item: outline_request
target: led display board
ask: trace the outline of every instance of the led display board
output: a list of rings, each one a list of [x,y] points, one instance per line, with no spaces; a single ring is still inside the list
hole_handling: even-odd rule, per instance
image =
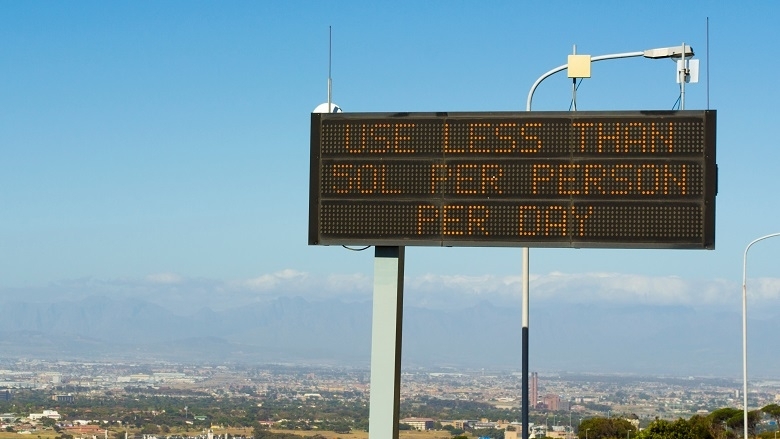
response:
[[[717,186],[715,153],[716,111],[638,111],[634,112],[506,112],[484,113],[316,113],[311,116],[311,148],[309,245],[480,246],[714,249],[715,201]]]

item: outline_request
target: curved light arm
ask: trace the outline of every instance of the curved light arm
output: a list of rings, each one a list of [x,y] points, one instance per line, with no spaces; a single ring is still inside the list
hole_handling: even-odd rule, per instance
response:
[[[743,259],[743,286],[747,285],[746,284],[746,260],[748,251],[752,245],[760,241],[776,236],[780,236],[780,232],[759,237],[748,244],[744,252]]]
[[[748,403],[747,380],[747,306],[746,283],[746,265],[748,250],[757,242],[773,237],[780,236],[780,233],[772,233],[758,238],[750,242],[745,249],[743,256],[743,268],[742,291],[742,308],[743,312],[742,331],[743,355],[743,413],[744,435],[744,439],[748,438]]]
[[[568,68],[568,63],[548,71],[537,79],[532,86],[528,94],[527,100],[526,111],[531,111],[532,98],[535,90],[543,80],[552,75]],[[631,52],[596,56],[591,58],[591,62],[599,61],[603,60],[621,58],[627,58],[632,57],[645,56],[646,52],[644,51],[640,51],[638,52]]]

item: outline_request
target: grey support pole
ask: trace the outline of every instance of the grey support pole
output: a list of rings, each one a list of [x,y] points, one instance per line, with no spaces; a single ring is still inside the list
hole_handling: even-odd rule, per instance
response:
[[[398,439],[400,392],[403,302],[404,256],[404,247],[376,246],[375,251],[373,305],[372,320],[371,375],[370,382],[369,439]]]

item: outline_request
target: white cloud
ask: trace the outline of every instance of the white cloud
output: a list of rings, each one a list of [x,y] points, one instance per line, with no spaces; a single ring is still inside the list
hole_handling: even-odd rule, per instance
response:
[[[286,269],[281,271],[269,274],[265,274],[251,279],[235,282],[233,286],[247,288],[251,290],[260,291],[267,291],[278,288],[298,287],[302,284],[305,284],[310,276],[306,273],[290,269]]]
[[[732,306],[739,297],[740,287],[733,282],[721,279],[709,280],[686,279],[676,276],[653,276],[602,272],[584,273],[551,272],[547,274],[532,274],[530,281],[530,296],[536,302],[585,303],[591,302],[648,305],[721,306]],[[502,305],[520,302],[522,278],[516,275],[510,276],[481,275],[477,276],[429,274],[405,278],[405,301],[406,305],[436,308],[466,307],[482,301]],[[339,298],[349,300],[371,300],[373,278],[370,274],[358,273],[321,276],[289,269],[232,283],[232,289],[263,292],[270,296],[297,294],[312,298]],[[751,299],[758,302],[780,298],[780,279],[756,279],[751,282]]]
[[[708,306],[730,306],[737,298],[738,287],[733,283],[721,279],[711,280],[684,279],[676,276],[653,276],[613,273],[568,273],[553,272],[548,274],[531,276],[529,291],[532,301],[568,303],[608,302],[626,304]],[[434,275],[428,274],[407,280],[407,290],[410,296],[419,300],[421,304],[456,302],[466,305],[483,300],[501,303],[520,301],[523,280],[518,276],[480,276]],[[776,298],[780,293],[780,279],[762,283],[762,299]]]
[[[371,291],[373,279],[368,275],[360,273],[355,273],[353,274],[332,274],[327,277],[324,284],[325,286],[325,290],[335,293],[343,293],[366,292]]]
[[[780,279],[776,278],[759,278],[749,280],[746,285],[748,300],[752,299],[763,300],[776,300],[780,299]]]
[[[249,297],[251,295],[253,301],[258,299],[257,293],[262,293],[265,299],[281,296],[299,295],[308,298],[324,299],[329,298],[338,298],[346,300],[366,300],[370,299],[372,284],[372,277],[361,273],[345,274],[333,274],[325,276],[315,275],[291,269],[286,269],[281,271],[261,275],[253,278],[234,280],[226,283],[226,289],[233,293],[234,300],[241,296]]]
[[[609,273],[592,273],[574,274],[552,273],[551,275],[539,277],[530,287],[539,291],[538,295],[545,299],[565,300],[578,302],[592,300],[603,302],[665,304],[689,304],[692,298],[690,282],[676,277],[652,277],[640,275]]]
[[[157,273],[146,276],[146,281],[157,284],[180,284],[183,280],[181,276],[173,273]]]
[[[147,300],[172,309],[189,310],[202,308],[227,309],[284,296],[300,296],[310,299],[335,298],[348,301],[371,301],[373,280],[372,273],[343,273],[324,275],[308,273],[291,268],[247,278],[230,280],[191,278],[168,272],[153,273],[141,278],[104,280],[92,278],[65,281],[44,287],[3,289],[4,297],[23,297],[40,301],[77,300],[92,296],[126,297]],[[612,303],[624,305],[662,305],[730,308],[740,307],[741,285],[733,281],[721,279],[707,280],[682,278],[677,276],[654,276],[603,272],[581,273],[552,272],[545,274],[532,274],[530,281],[531,303],[565,304]],[[484,301],[499,306],[518,306],[521,300],[522,280],[520,275],[500,276],[487,274],[474,276],[430,274],[405,277],[404,303],[409,306],[443,309],[468,307]],[[780,297],[780,278],[753,278],[748,285],[749,307],[777,308]]]

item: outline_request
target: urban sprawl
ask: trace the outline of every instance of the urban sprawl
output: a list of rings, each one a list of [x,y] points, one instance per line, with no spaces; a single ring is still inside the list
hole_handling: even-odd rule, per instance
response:
[[[344,436],[368,429],[369,369],[294,365],[267,365],[263,366],[100,363],[29,360],[0,361],[0,428],[3,432],[38,435],[50,429],[64,439],[137,436],[150,437],[237,437],[241,427],[247,436],[278,434],[285,431],[305,436],[330,430]],[[656,423],[723,416],[735,418],[742,410],[741,380],[735,378],[691,377],[647,377],[628,375],[533,372],[529,379],[530,437],[605,437],[594,422],[623,422],[637,433]],[[402,375],[400,430],[441,430],[443,438],[458,436],[503,439],[518,439],[520,432],[522,381],[517,371],[434,369],[406,369]],[[759,413],[750,431],[777,434],[777,417],[770,414],[780,401],[780,381],[754,380],[750,382],[749,407]],[[733,422],[723,418],[723,438],[739,433]]]

